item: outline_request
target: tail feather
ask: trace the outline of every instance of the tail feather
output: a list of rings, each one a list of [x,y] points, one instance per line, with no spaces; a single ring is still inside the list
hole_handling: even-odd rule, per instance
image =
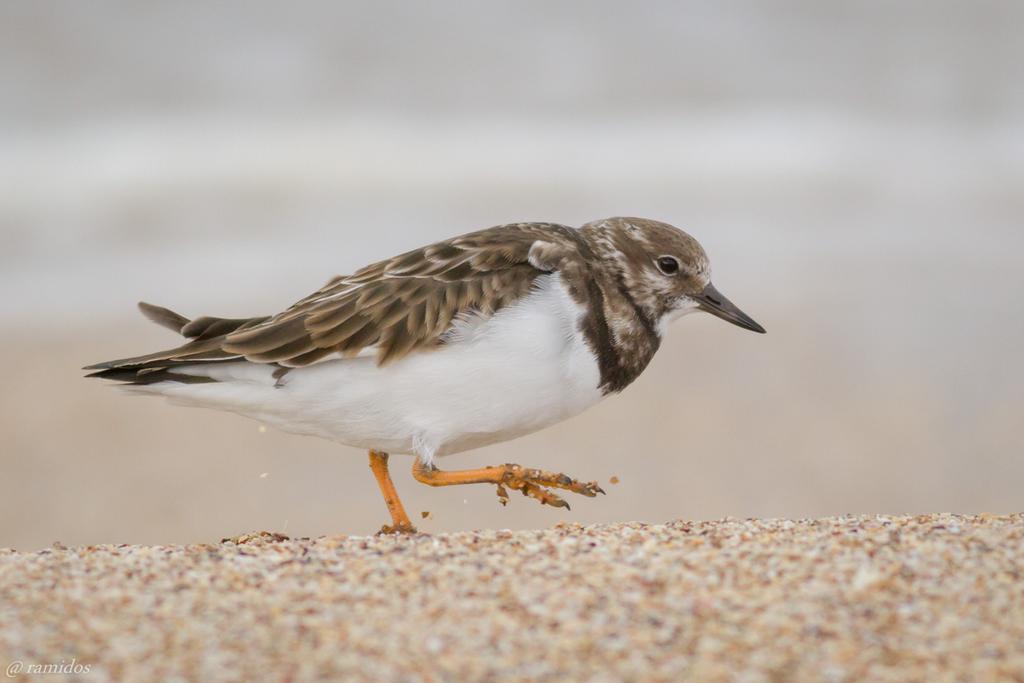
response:
[[[87,366],[82,369],[95,371],[86,376],[140,385],[169,381],[189,383],[216,381],[206,377],[201,377],[174,371],[175,367],[240,360],[240,354],[225,351],[222,347],[224,337],[231,332],[257,325],[265,321],[268,317],[233,319],[205,316],[191,320],[169,309],[140,301],[139,309],[146,318],[189,339],[185,344],[174,348],[145,355],[108,361]]]
[[[139,302],[138,307],[142,314],[151,321],[174,332],[183,333],[183,329],[192,322],[187,318],[169,309],[144,302]]]
[[[221,337],[241,329],[246,329],[260,324],[268,320],[270,316],[251,318],[231,319],[207,316],[203,316],[192,321],[188,321],[179,331],[184,337],[200,340],[209,339],[215,337]]]
[[[146,368],[142,369],[126,368],[111,368],[87,374],[86,377],[92,377],[125,383],[133,385],[147,385],[170,381],[185,384],[198,384],[216,382],[217,380],[207,377],[174,372],[167,368]]]

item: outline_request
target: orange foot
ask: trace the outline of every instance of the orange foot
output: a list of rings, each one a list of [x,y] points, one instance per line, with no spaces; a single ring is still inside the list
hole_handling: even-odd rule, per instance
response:
[[[564,474],[523,467],[516,464],[508,464],[477,469],[446,472],[432,466],[428,467],[424,465],[417,459],[413,467],[413,475],[418,481],[433,486],[444,486],[483,483],[495,484],[500,502],[504,505],[508,503],[508,493],[506,487],[521,491],[523,495],[534,498],[542,504],[558,507],[571,508],[568,503],[547,488],[553,488],[565,490],[589,497],[605,493],[596,482],[580,482]]]

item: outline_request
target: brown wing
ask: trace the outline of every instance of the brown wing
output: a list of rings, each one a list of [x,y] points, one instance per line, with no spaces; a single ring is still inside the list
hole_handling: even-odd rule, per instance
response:
[[[260,325],[228,334],[221,347],[225,352],[238,354],[257,362],[273,362],[290,367],[306,365],[333,352],[351,356],[373,347],[381,364],[403,357],[412,351],[440,344],[456,316],[469,311],[488,315],[528,294],[536,276],[556,269],[563,259],[578,256],[575,230],[550,224],[512,224],[473,233],[425,247],[363,268],[352,276],[336,278],[325,287]]]
[[[526,295],[539,275],[559,269],[567,260],[580,261],[576,230],[555,224],[528,223],[499,226],[441,242],[366,267],[350,276],[340,276],[276,316],[243,320],[199,318],[180,329],[194,340],[168,352],[100,364],[92,369],[166,367],[187,363],[245,358],[253,362],[276,363],[286,367],[302,367],[333,353],[354,356],[366,349],[374,349],[381,364],[403,357],[413,351],[441,344],[455,317],[464,313],[490,314]],[[186,320],[172,313],[150,312],[146,315],[169,327]]]

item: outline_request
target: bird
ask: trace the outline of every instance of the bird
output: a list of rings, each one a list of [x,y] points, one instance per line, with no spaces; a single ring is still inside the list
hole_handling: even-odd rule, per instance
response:
[[[316,436],[368,451],[370,467],[392,518],[379,533],[416,533],[389,474],[389,456],[395,454],[413,456],[412,474],[417,481],[432,486],[495,484],[500,503],[508,503],[510,489],[551,507],[570,507],[556,491],[591,497],[605,493],[595,481],[580,481],[562,473],[513,464],[449,471],[437,467],[441,457],[517,438],[573,417],[630,385],[649,365],[673,320],[700,310],[758,334],[766,331],[713,286],[708,256],[696,239],[677,227],[648,218],[612,217],[575,227],[545,222],[508,223],[455,237],[374,263],[346,276],[340,275],[278,314],[252,318],[188,317],[141,301],[138,307],[148,319],[181,335],[185,343],[164,351],[87,366],[89,376],[113,381],[130,392],[167,397],[172,403],[231,411],[291,433]]]

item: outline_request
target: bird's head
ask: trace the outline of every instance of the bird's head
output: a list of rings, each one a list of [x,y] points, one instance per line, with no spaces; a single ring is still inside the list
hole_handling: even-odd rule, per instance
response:
[[[623,288],[648,315],[662,325],[690,312],[701,310],[746,329],[764,334],[765,329],[743,312],[717,290],[711,282],[709,259],[698,241],[682,230],[661,222],[639,218],[618,217],[587,223],[581,230],[600,257],[611,264]]]

